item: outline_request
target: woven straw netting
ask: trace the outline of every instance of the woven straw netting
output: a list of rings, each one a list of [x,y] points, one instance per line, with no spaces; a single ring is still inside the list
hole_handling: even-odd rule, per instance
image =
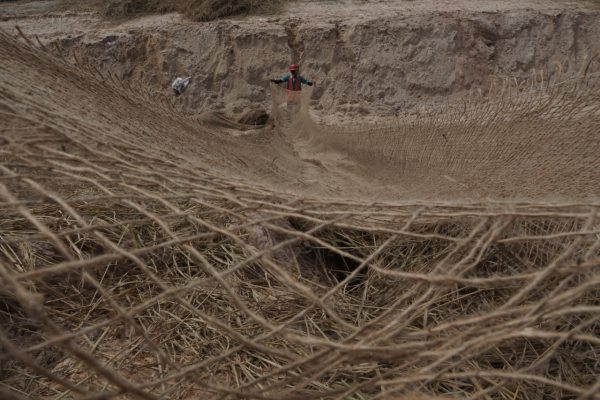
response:
[[[156,107],[111,84],[1,34],[0,49],[7,57],[0,61],[0,317],[0,397],[5,398],[100,399],[123,398],[154,399],[359,399],[452,398],[511,399],[600,398],[600,205],[588,199],[559,204],[532,202],[409,202],[387,203],[307,198],[228,178],[219,167],[200,167],[165,145],[164,129],[181,139],[193,137],[212,163],[226,140],[211,136],[209,130],[187,137],[181,132],[191,128],[166,107]],[[595,134],[597,149],[598,122],[591,118]],[[26,74],[36,81],[33,85],[20,79]],[[593,185],[583,176],[579,188]]]

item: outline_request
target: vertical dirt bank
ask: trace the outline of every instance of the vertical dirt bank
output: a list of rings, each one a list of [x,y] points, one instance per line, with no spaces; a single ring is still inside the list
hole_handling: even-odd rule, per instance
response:
[[[493,75],[524,77],[558,62],[569,60],[578,66],[591,55],[600,52],[600,7],[587,2],[563,3],[552,1],[530,2],[464,2],[442,3],[397,1],[368,4],[361,2],[332,3],[322,2],[297,3],[283,15],[193,24],[176,14],[146,17],[122,23],[109,23],[88,13],[84,15],[88,29],[72,21],[57,29],[56,18],[75,18],[71,13],[54,17],[54,23],[45,23],[41,17],[6,18],[1,27],[9,30],[17,21],[26,33],[37,34],[46,42],[57,42],[64,51],[77,51],[82,58],[125,79],[134,81],[154,91],[168,93],[169,82],[177,75],[193,75],[193,85],[180,100],[180,107],[191,112],[218,110],[236,113],[253,106],[269,105],[268,79],[284,74],[290,61],[300,62],[306,75],[317,82],[311,107],[323,116],[334,119],[343,115],[363,117],[393,115],[412,111],[417,106],[472,89],[486,89]]]

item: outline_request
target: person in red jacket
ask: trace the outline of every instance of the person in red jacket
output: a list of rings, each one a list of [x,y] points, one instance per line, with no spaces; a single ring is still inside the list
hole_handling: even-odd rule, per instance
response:
[[[308,80],[299,74],[299,64],[292,64],[289,68],[291,75],[287,75],[281,79],[277,80],[271,80],[271,82],[278,84],[284,84],[287,89],[287,104],[288,112],[292,115],[298,114],[301,107],[301,101],[300,92],[302,89],[302,85],[314,86],[314,82]]]
[[[289,68],[291,75],[287,75],[281,79],[277,80],[270,80],[274,83],[279,84],[285,83],[288,90],[293,91],[302,91],[302,85],[314,86],[314,82],[312,82],[300,75],[299,70],[299,64],[292,64]]]

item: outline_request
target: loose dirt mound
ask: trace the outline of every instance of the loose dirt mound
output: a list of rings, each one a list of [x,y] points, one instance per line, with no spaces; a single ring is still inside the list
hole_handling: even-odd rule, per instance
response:
[[[228,128],[210,118],[196,120],[176,113],[166,98],[146,98],[112,77],[86,72],[0,33],[0,117],[0,215],[0,295],[1,396],[9,398],[212,398],[267,399],[430,398],[436,395],[459,398],[598,398],[600,251],[600,205],[589,197],[597,191],[598,141],[591,134],[600,128],[598,92],[590,79],[566,85],[553,84],[534,95],[491,102],[416,121],[404,121],[399,128],[342,130],[317,126],[306,112],[307,98],[302,99],[299,114],[288,114],[287,96],[274,89],[276,127],[234,138],[223,133]],[[453,194],[443,203],[404,200],[400,203],[375,201],[368,195],[345,201],[360,182],[367,190],[375,188],[372,176],[357,177],[329,197],[308,198],[302,185],[285,186],[285,180],[302,178],[308,164],[299,157],[329,152],[344,142],[343,152],[374,169],[393,164],[401,182],[420,183],[419,190],[432,190],[443,171],[472,183],[483,170],[485,180],[506,166],[525,192],[536,183],[529,175],[538,167],[545,169],[535,189],[539,192],[556,172],[567,170],[554,186],[568,188],[571,204],[463,201]],[[309,162],[311,174],[325,178],[336,171],[322,172],[318,164]],[[495,162],[491,151],[481,152],[482,142],[502,150]],[[555,142],[564,131],[570,140]],[[534,142],[540,147],[520,151]],[[282,194],[276,187],[295,189]]]

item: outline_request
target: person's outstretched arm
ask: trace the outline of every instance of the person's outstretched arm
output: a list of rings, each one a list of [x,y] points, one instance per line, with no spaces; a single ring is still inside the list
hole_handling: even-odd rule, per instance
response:
[[[278,84],[284,83],[288,82],[289,78],[289,76],[286,76],[281,79],[277,80],[278,79],[272,79],[271,82]]]
[[[304,84],[308,85],[309,86],[313,86],[314,84],[314,82],[310,81],[303,77],[301,77],[301,83]]]

